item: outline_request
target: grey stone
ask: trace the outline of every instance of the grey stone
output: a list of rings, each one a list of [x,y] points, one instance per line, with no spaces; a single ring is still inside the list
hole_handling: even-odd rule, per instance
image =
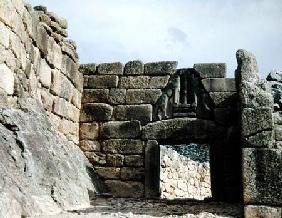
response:
[[[126,99],[126,103],[129,104],[155,104],[160,96],[162,95],[162,93],[160,89],[128,89],[127,92]]]
[[[80,123],[79,133],[81,141],[82,140],[86,139],[90,140],[94,140],[98,138],[99,134],[99,124],[97,122],[94,122],[90,123]]]
[[[238,96],[236,92],[210,92],[209,94],[213,102],[215,107],[220,108],[224,108],[232,106],[237,105],[238,101]]]
[[[79,142],[79,146],[82,151],[99,151],[101,150],[101,146],[99,141],[87,140],[82,140]]]
[[[198,64],[194,64],[194,66],[193,68],[199,73],[201,78],[225,78],[226,76],[226,64],[224,63],[200,63]]]
[[[14,211],[13,217],[43,215],[58,213],[63,209],[80,208],[90,205],[89,198],[89,191],[95,193],[96,191],[89,175],[93,169],[79,148],[63,139],[52,128],[45,111],[36,100],[29,99],[21,100],[21,109],[13,108],[1,108],[0,123],[0,139],[1,143],[0,162],[0,172],[1,176],[0,181],[1,186],[0,213],[0,217],[11,217],[9,212]]]
[[[177,62],[175,61],[164,61],[160,62],[146,63],[144,66],[144,74],[149,75],[171,75],[175,73],[176,72]]]
[[[116,120],[139,120],[142,125],[143,125],[151,121],[152,121],[152,105],[149,104],[145,105],[119,105],[115,107],[114,106],[113,117]]]
[[[90,162],[91,163],[95,166],[105,166],[106,164],[106,155],[100,152],[94,151],[96,152],[92,152],[86,151],[88,152],[84,152],[85,156],[87,157]]]
[[[83,105],[80,117],[80,121],[82,122],[101,121],[107,121],[111,119],[113,112],[113,107],[107,104],[103,103],[88,103]]]
[[[241,49],[240,49],[236,52],[237,64],[238,64],[235,74],[238,84],[239,84],[244,81],[247,82],[256,82],[259,80],[258,73],[258,69],[257,62],[255,56],[251,53],[245,50]]]
[[[124,159],[124,155],[118,154],[107,154],[106,158],[107,164],[108,166],[115,167],[119,167],[123,166]]]
[[[126,89],[124,89],[112,88],[111,90],[110,88],[109,95],[109,103],[116,105],[117,104],[124,104],[126,100]]]
[[[120,86],[121,88],[132,89],[154,89],[163,88],[167,85],[169,78],[169,76],[128,76],[126,77],[121,77],[120,82]]]
[[[104,140],[102,144],[103,151],[109,153],[132,154],[142,154],[144,151],[144,142],[140,140],[124,139],[112,139],[110,140]]]
[[[103,122],[101,129],[101,137],[106,138],[114,138],[118,139],[135,138],[139,137],[141,134],[141,126],[139,121],[112,121],[104,123]]]
[[[144,166],[144,157],[140,155],[126,155],[124,158],[124,165],[127,166],[141,167]]]
[[[276,112],[272,114],[273,116],[273,118],[274,124],[281,125],[282,125],[282,112]]]
[[[105,183],[110,190],[111,194],[113,194],[114,197],[130,197],[134,196],[136,198],[144,197],[144,186],[142,182],[123,181],[115,180],[106,180]]]
[[[83,90],[82,103],[109,103],[109,90],[107,89],[85,89]]]
[[[269,82],[268,82],[271,88],[271,92],[273,97],[274,102],[277,106],[277,109],[281,110],[282,108],[282,84],[281,82],[271,81]]]
[[[274,70],[270,72],[266,79],[268,81],[276,81],[282,83],[282,70]]]
[[[241,116],[242,122],[242,134],[244,137],[248,136],[253,135],[259,132],[272,130],[273,128],[272,115],[272,109],[268,108],[260,108],[254,109],[248,108],[244,108],[242,111],[242,118]]]
[[[209,79],[204,79],[203,78],[202,83],[206,91],[211,92],[236,92],[236,90],[235,79],[227,78],[207,78]]]
[[[244,147],[259,147],[272,148],[273,146],[273,139],[274,139],[273,135],[273,131],[269,130],[271,131],[265,131],[259,132],[255,134],[245,138],[242,140],[243,146]]]
[[[138,60],[134,61],[129,61],[129,62],[125,64],[124,73],[126,75],[142,75],[144,71],[144,66],[143,62],[142,62]]]
[[[275,149],[261,149],[243,148],[243,179],[244,201],[245,204],[263,204],[277,206],[281,205],[282,201],[282,170],[281,172],[282,164],[282,155],[281,150]]]
[[[49,16],[51,20],[59,24],[61,28],[66,29],[67,29],[68,25],[67,20],[58,16],[54,13],[50,12],[45,13]]]
[[[47,11],[47,7],[40,5],[39,6],[35,6],[34,9],[36,11],[43,11],[45,14]]]
[[[92,75],[96,74],[96,71],[97,65],[93,63],[94,64],[81,64],[79,68],[79,71],[83,73],[85,75]]]
[[[114,75],[97,75],[93,76],[84,76],[84,88],[92,88],[96,89],[103,88],[117,88],[118,84],[118,76]]]
[[[6,64],[0,64],[0,75],[1,73],[0,82],[0,88],[4,90],[7,94],[12,95],[14,92],[14,81],[15,81],[13,72],[8,68]]]
[[[246,205],[244,209],[244,217],[247,218],[281,218],[282,216],[282,211],[281,207],[262,206],[248,205]]]
[[[100,177],[104,179],[116,179],[120,178],[121,174],[121,172],[120,168],[112,167],[95,167],[95,170],[96,172],[99,176]]]
[[[123,74],[123,64],[119,62],[115,62],[117,63],[107,63],[99,64],[97,67],[97,73],[100,74],[108,74],[119,75]]]
[[[282,126],[275,126],[275,140],[280,141],[282,141]]]
[[[39,73],[39,79],[43,86],[47,88],[49,88],[51,84],[51,69],[49,65],[48,65],[44,59],[41,59]]]
[[[138,168],[128,167],[124,167],[122,168],[121,169],[121,179],[124,180],[143,180],[144,178],[144,168]]]

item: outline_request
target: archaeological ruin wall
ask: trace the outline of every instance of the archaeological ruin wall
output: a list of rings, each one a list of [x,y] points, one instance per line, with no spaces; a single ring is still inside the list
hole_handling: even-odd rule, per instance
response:
[[[124,67],[121,63],[97,64],[82,65],[80,69],[84,76],[84,90],[82,100],[82,109],[80,119],[80,147],[94,166],[98,174],[105,182],[113,196],[158,198],[164,191],[169,198],[188,198],[205,199],[200,193],[196,194],[199,184],[198,180],[206,177],[205,185],[211,194],[205,194],[206,198],[213,197],[217,199],[239,199],[240,193],[240,178],[241,172],[240,147],[238,147],[237,108],[237,93],[234,79],[225,78],[226,72],[225,64],[197,64],[191,69],[177,69],[177,62],[160,62],[144,64],[140,61],[129,61]],[[167,180],[168,184],[164,184],[164,179],[160,177],[161,171],[160,146],[170,144],[188,146],[189,143],[208,144],[204,147],[209,154],[209,168],[188,181],[182,180],[185,185],[180,188],[176,185],[181,183],[176,175],[172,176],[174,181]],[[188,195],[187,187],[193,184],[195,188],[189,187],[194,192]],[[174,171],[178,172],[177,166],[170,166]],[[196,182],[191,183],[195,178]]]

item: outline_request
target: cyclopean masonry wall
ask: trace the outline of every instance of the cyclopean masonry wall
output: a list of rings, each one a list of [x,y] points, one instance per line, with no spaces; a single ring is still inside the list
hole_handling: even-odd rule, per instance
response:
[[[238,50],[237,55],[238,67],[236,71],[236,77],[239,90],[241,109],[241,134],[242,142],[243,176],[243,194],[245,209],[245,217],[281,217],[282,213],[281,207],[282,203],[282,169],[281,124],[282,117],[281,114],[281,78],[282,74],[273,71],[267,78],[268,81],[259,79],[258,74],[258,70],[256,60],[252,53],[242,50]]]
[[[237,108],[235,80],[225,78],[225,64],[196,64],[193,69],[176,69],[177,62],[161,62],[144,64],[139,61],[131,61],[124,66],[120,63],[101,64],[96,66],[95,64],[81,65],[81,71],[84,75],[84,88],[80,121],[80,147],[95,167],[96,171],[105,182],[113,196],[134,197],[141,197],[145,196],[149,198],[160,196],[160,157],[159,144],[177,144],[204,143],[211,146],[211,187],[214,198],[234,200],[240,198],[240,149],[238,145]]]

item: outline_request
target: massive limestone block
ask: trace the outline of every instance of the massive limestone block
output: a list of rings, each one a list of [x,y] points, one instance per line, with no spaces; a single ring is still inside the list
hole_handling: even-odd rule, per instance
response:
[[[244,199],[244,204],[258,204],[275,205],[279,206],[282,202],[282,170],[281,172],[282,164],[282,151],[277,149],[263,149],[243,148],[243,177]]]
[[[125,104],[126,98],[126,89],[112,88],[111,90],[110,88],[109,95],[109,103],[114,105],[121,104]]]
[[[209,94],[215,106],[215,107],[220,108],[233,107],[237,104],[238,100],[238,96],[236,92],[210,92]]]
[[[151,121],[152,121],[152,105],[148,104],[144,105],[120,105],[115,107],[114,109],[113,116],[115,120],[138,120],[142,123],[140,124],[145,124]]]
[[[111,121],[109,122],[103,123],[103,125],[101,127],[101,137],[106,138],[124,139],[129,138],[136,138],[140,136],[141,134],[141,128],[140,121]]]
[[[235,79],[227,78],[207,78],[209,79],[204,79],[202,80],[202,84],[203,84],[206,91],[211,92],[236,92]]]
[[[84,88],[92,88],[96,89],[107,88],[116,88],[118,85],[118,76],[114,75],[95,75],[93,76],[85,76],[84,79]]]
[[[159,89],[128,89],[127,92],[126,99],[126,103],[129,104],[155,104],[160,96],[162,95],[162,91]]]
[[[248,205],[250,206],[245,206],[244,211],[244,217],[247,218],[253,218],[257,217],[268,218],[281,218],[282,216],[282,208],[280,207],[262,206]]]
[[[105,182],[109,189],[110,189],[111,195],[112,193],[114,197],[130,197],[134,196],[135,198],[139,198],[144,196],[144,186],[142,182],[128,181],[110,180],[106,180]]]
[[[82,103],[108,103],[109,101],[109,90],[107,89],[85,89],[83,90]]]
[[[99,127],[98,123],[94,122],[90,123],[80,123],[80,127],[79,131],[80,139],[82,140],[86,139],[90,140],[94,140],[98,138],[99,134]]]
[[[144,178],[144,168],[140,168],[139,166],[139,168],[129,167],[122,167],[121,170],[121,175],[120,175],[122,180],[143,180]]]
[[[142,62],[138,60],[134,61],[129,61],[129,62],[125,64],[124,73],[126,75],[142,75],[144,71],[144,66],[143,62]]]
[[[129,154],[142,154],[144,151],[144,142],[140,140],[126,139],[112,139],[110,140],[104,140],[102,144],[103,150],[104,151],[108,153],[112,153]]]
[[[80,121],[82,122],[101,121],[107,121],[111,119],[113,112],[113,107],[107,104],[103,103],[88,103],[83,105],[80,117]]]
[[[169,78],[169,76],[129,76],[127,77],[122,77],[120,80],[120,86],[121,88],[134,89],[151,89],[164,88],[168,82]]]
[[[83,73],[85,75],[94,75],[96,72],[97,65],[93,63],[89,64],[81,64],[79,68],[79,71]]]
[[[274,99],[274,103],[275,103],[278,110],[278,107],[281,111],[282,107],[282,71],[274,70],[267,76],[267,80],[269,84],[270,88],[271,86],[272,95]]]
[[[0,109],[0,142],[1,146],[0,153],[0,182],[1,186],[0,199],[0,217],[30,216],[34,215],[59,213],[63,209],[71,209],[85,207],[89,206],[89,193],[96,192],[90,177],[93,169],[77,146],[62,139],[54,130],[48,120],[47,114],[37,101],[30,99],[21,102],[20,108],[11,108],[5,107]]]
[[[226,76],[226,64],[222,63],[200,63],[198,64],[194,64],[194,66],[193,68],[199,73],[200,77],[204,79],[205,78],[225,78]]]
[[[151,75],[171,75],[176,72],[177,62],[175,61],[165,61],[161,62],[158,62],[148,63],[144,65],[144,74]]]
[[[116,63],[107,63],[99,64],[97,67],[97,74],[111,74],[118,75],[123,74],[123,67],[122,63],[118,62]]]
[[[7,94],[12,95],[14,92],[14,75],[12,71],[8,68],[6,64],[0,64],[0,76],[1,74],[0,81],[0,88],[4,90]]]

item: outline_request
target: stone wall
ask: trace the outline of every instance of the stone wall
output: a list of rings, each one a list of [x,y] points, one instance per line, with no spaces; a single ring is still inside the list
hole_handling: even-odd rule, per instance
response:
[[[243,176],[243,194],[245,209],[245,217],[281,217],[282,191],[282,174],[281,135],[281,107],[279,93],[279,79],[277,80],[281,74],[277,73],[273,73],[267,77],[270,82],[259,79],[258,74],[257,62],[253,54],[243,50],[238,50],[236,55],[238,63],[238,67],[236,71],[236,77],[239,90],[241,109],[241,134],[242,142]]]
[[[71,142],[78,144],[79,120],[81,101],[81,96],[83,85],[83,76],[78,70],[78,58],[75,43],[67,38],[67,21],[50,12],[44,7],[39,6],[33,9],[30,5],[25,5],[21,0],[7,1],[1,1],[0,14],[0,50],[1,54],[0,61],[0,69],[2,76],[0,79],[0,88],[2,95],[8,96],[8,101],[16,104],[17,100],[25,96],[30,96],[39,100],[47,111],[54,127]]]
[[[96,65],[92,64],[81,65],[80,70],[84,75],[84,90],[82,100],[82,109],[80,119],[80,146],[100,176],[105,182],[114,196],[135,197],[155,197],[160,195],[159,187],[160,181],[159,173],[160,161],[159,144],[166,144],[179,142],[183,143],[198,142],[212,144],[211,159],[212,167],[212,184],[221,188],[213,188],[214,197],[233,198],[240,195],[240,189],[236,180],[240,180],[240,148],[237,143],[237,110],[236,101],[237,97],[234,79],[225,78],[226,73],[225,64],[196,64],[193,69],[176,69],[177,62],[160,62],[143,64],[139,61],[130,61],[124,66],[120,63],[113,63]]]
[[[160,186],[161,198],[168,199],[188,199],[203,200],[211,197],[211,185],[210,164],[210,160],[209,145],[191,144],[187,145],[183,144],[184,145],[160,145]]]

